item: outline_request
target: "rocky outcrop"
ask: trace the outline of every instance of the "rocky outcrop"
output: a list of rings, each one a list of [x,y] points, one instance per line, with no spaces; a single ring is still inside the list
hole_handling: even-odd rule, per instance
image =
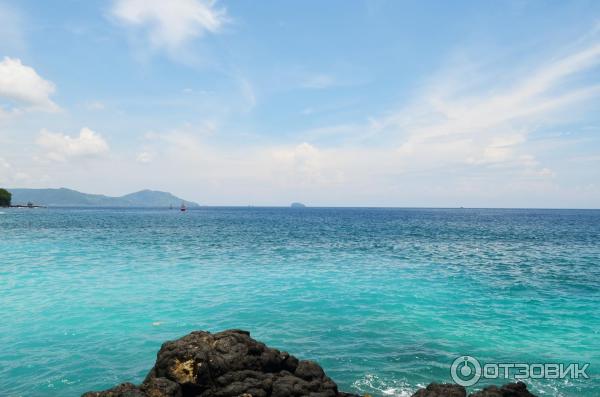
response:
[[[193,332],[177,340],[164,343],[158,353],[156,363],[140,386],[129,383],[125,383],[105,391],[85,393],[82,397],[303,397],[357,397],[359,396],[338,391],[337,385],[327,376],[319,365],[312,361],[300,360],[286,352],[271,348],[251,338],[248,332],[240,330],[230,330],[213,334],[202,331]],[[527,391],[525,384],[516,383],[500,387],[490,386],[469,396],[471,397],[535,397]],[[466,397],[466,390],[463,386],[432,383],[424,389],[418,390],[412,397]]]
[[[471,394],[470,397],[537,397],[529,392],[525,383],[521,382],[514,383],[508,384],[501,387],[493,386],[489,386],[478,392]]]
[[[414,397],[466,397],[466,389],[462,386],[457,385],[453,384],[444,384],[430,383],[426,388],[420,389],[411,396]]]
[[[164,343],[158,353],[156,363],[140,386],[126,383],[106,391],[85,393],[82,397],[268,397],[286,397],[299,396],[322,397],[351,397],[355,395],[339,392],[336,385],[315,362],[298,359],[290,354],[271,348],[251,338],[248,332],[239,330],[230,330],[213,334],[201,331],[191,333],[177,340]]]
[[[527,390],[527,386],[521,382],[507,384],[501,387],[493,386],[489,386],[475,393],[469,394],[469,397],[536,397]],[[443,384],[431,383],[425,388],[419,390],[411,396],[414,397],[467,397],[466,389],[462,386],[454,384]]]

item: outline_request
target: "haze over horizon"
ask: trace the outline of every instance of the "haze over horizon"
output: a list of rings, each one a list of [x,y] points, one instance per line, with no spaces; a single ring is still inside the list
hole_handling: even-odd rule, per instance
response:
[[[205,205],[288,205],[295,201],[321,206],[600,208],[600,2],[578,0],[562,4],[537,1],[468,2],[310,1],[296,3],[182,0],[127,0],[72,2],[0,1],[0,187],[25,188],[65,187],[83,192],[118,196],[144,189],[167,191]]]

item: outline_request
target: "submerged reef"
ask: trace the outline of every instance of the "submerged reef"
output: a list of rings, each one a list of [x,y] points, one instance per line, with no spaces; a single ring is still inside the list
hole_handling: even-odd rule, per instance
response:
[[[129,383],[124,383],[106,391],[85,393],[82,397],[292,397],[359,397],[354,394],[340,392],[335,382],[327,376],[317,363],[305,360],[300,360],[286,352],[271,348],[262,343],[251,338],[249,332],[241,330],[229,330],[213,334],[202,331],[193,332],[177,340],[164,343],[158,353],[156,363],[140,386]],[[491,386],[470,395],[470,397],[534,397],[522,382],[499,387]],[[418,390],[413,397],[467,397],[466,390],[463,386],[431,383],[427,388]]]

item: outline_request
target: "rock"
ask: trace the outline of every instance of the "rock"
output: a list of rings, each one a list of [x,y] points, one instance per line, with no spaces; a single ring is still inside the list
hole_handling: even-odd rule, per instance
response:
[[[496,386],[490,386],[486,387],[480,391],[472,394],[471,393],[470,397],[536,397],[528,391],[525,383],[521,382],[514,383],[507,384],[499,388]]]
[[[522,382],[515,383],[511,383],[500,387],[494,386],[489,386],[477,392],[469,394],[469,397],[536,397],[527,390],[527,386]],[[463,386],[452,384],[442,384],[430,383],[425,389],[421,389],[412,395],[412,397],[467,397],[466,390]]]
[[[148,395],[140,390],[138,387],[130,383],[124,383],[111,389],[100,392],[88,392],[83,394],[82,397],[148,397]]]
[[[158,353],[156,362],[141,385],[125,383],[105,391],[84,393],[82,397],[344,397],[359,397],[354,394],[339,392],[336,383],[328,377],[317,363],[305,360],[300,360],[286,352],[271,348],[251,338],[248,332],[240,330],[230,330],[212,334],[202,331],[193,332],[177,340],[164,343]],[[500,387],[490,386],[469,395],[469,397],[535,397],[521,381]],[[442,384],[432,383],[425,388],[418,390],[412,397],[467,397],[465,387],[453,384]]]
[[[166,378],[153,378],[140,386],[140,390],[145,393],[146,396],[151,397],[160,397],[167,396],[178,397],[182,397],[182,393],[181,386],[177,383],[173,381]]]
[[[425,389],[421,389],[412,395],[412,397],[466,397],[466,389],[462,386],[457,385],[453,384],[446,384],[430,383]]]
[[[156,363],[140,386],[126,383],[105,391],[84,393],[83,397],[271,397],[358,397],[355,395],[339,392],[336,383],[326,376],[322,368],[314,362],[298,359],[288,353],[271,348],[251,338],[248,332],[240,330],[230,330],[213,334],[201,331],[194,332],[177,340],[164,343],[158,353]]]
[[[305,208],[306,206],[305,204],[298,202],[294,202],[290,204],[290,207],[293,208]]]

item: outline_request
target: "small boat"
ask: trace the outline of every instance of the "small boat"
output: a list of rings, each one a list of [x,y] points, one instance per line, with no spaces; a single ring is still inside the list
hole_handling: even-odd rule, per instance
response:
[[[187,209],[187,207],[186,207],[184,202],[182,202],[180,210],[181,212],[185,212]]]

